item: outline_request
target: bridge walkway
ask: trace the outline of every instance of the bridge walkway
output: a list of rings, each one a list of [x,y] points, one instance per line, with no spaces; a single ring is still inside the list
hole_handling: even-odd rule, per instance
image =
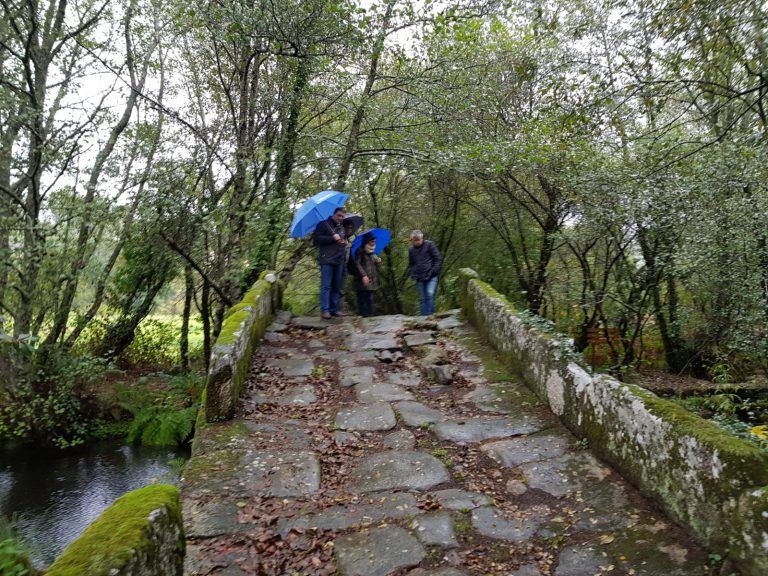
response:
[[[186,468],[182,486],[187,545],[186,575],[262,575],[431,576],[492,575],[515,576],[688,576],[709,574],[706,553],[616,473],[592,456],[587,445],[572,436],[520,381],[507,371],[455,312],[430,319],[393,316],[336,319],[331,322],[280,314],[254,356],[247,389],[235,419],[198,430],[192,463]]]

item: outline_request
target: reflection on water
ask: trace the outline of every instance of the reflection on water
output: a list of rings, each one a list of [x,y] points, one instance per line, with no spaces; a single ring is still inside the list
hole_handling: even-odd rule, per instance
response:
[[[77,451],[64,451],[50,452],[33,449],[20,450],[12,453],[0,453],[0,514],[7,516],[16,515],[17,532],[32,553],[35,564],[39,567],[46,566],[106,508],[123,493],[153,483],[176,483],[178,476],[178,465],[171,461],[188,455],[175,450],[126,445],[114,442],[100,442]]]

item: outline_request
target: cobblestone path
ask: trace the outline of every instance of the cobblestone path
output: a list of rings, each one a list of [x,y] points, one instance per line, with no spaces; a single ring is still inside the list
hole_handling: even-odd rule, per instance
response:
[[[430,320],[393,316],[327,322],[280,313],[254,357],[248,386],[235,420],[199,429],[192,459],[183,478],[184,517],[188,541],[186,575],[264,575],[431,576],[492,575],[515,576],[590,576],[594,575],[681,576],[709,574],[708,555],[609,468],[592,456],[587,445],[572,436],[524,385],[514,379],[480,343],[475,333],[452,313]]]

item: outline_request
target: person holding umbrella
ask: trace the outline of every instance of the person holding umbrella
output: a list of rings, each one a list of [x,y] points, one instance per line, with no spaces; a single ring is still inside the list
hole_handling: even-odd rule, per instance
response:
[[[321,317],[328,320],[333,316],[342,316],[346,315],[341,311],[341,302],[346,254],[346,242],[344,229],[342,223],[346,215],[344,207],[336,207],[329,218],[321,221],[316,225],[313,236],[314,245],[319,249],[319,262],[321,275],[320,298]]]

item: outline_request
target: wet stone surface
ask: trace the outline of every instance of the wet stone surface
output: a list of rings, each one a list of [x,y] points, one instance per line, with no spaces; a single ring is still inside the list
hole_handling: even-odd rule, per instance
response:
[[[345,576],[387,576],[399,569],[418,565],[425,556],[425,550],[417,540],[402,528],[396,527],[383,527],[344,536],[338,539],[336,546],[337,557],[341,574]]]
[[[338,412],[335,422],[338,427],[344,430],[371,431],[379,431],[392,429],[396,423],[395,415],[388,403],[376,403],[346,408]]]
[[[499,418],[491,417],[482,417],[442,422],[435,424],[433,431],[440,440],[446,440],[458,443],[465,443],[478,442],[495,438],[501,438],[526,434],[530,434],[543,430],[548,424],[536,416],[524,414]]]
[[[407,489],[426,490],[449,480],[449,476],[443,463],[432,455],[415,451],[390,451],[367,456],[359,463],[350,476],[351,483],[349,487],[352,492],[371,492],[381,490],[389,490],[398,488]]]
[[[394,316],[367,318],[294,318],[282,311],[269,332],[269,341],[258,347],[235,420],[200,426],[181,485],[187,542],[185,576],[259,575],[266,576],[573,576],[616,573],[622,576],[717,576],[705,571],[708,555],[588,451],[576,450],[574,437],[554,419],[530,390],[500,369],[484,347],[476,334],[452,313],[425,318]],[[443,385],[436,384],[435,368],[443,372]]]

